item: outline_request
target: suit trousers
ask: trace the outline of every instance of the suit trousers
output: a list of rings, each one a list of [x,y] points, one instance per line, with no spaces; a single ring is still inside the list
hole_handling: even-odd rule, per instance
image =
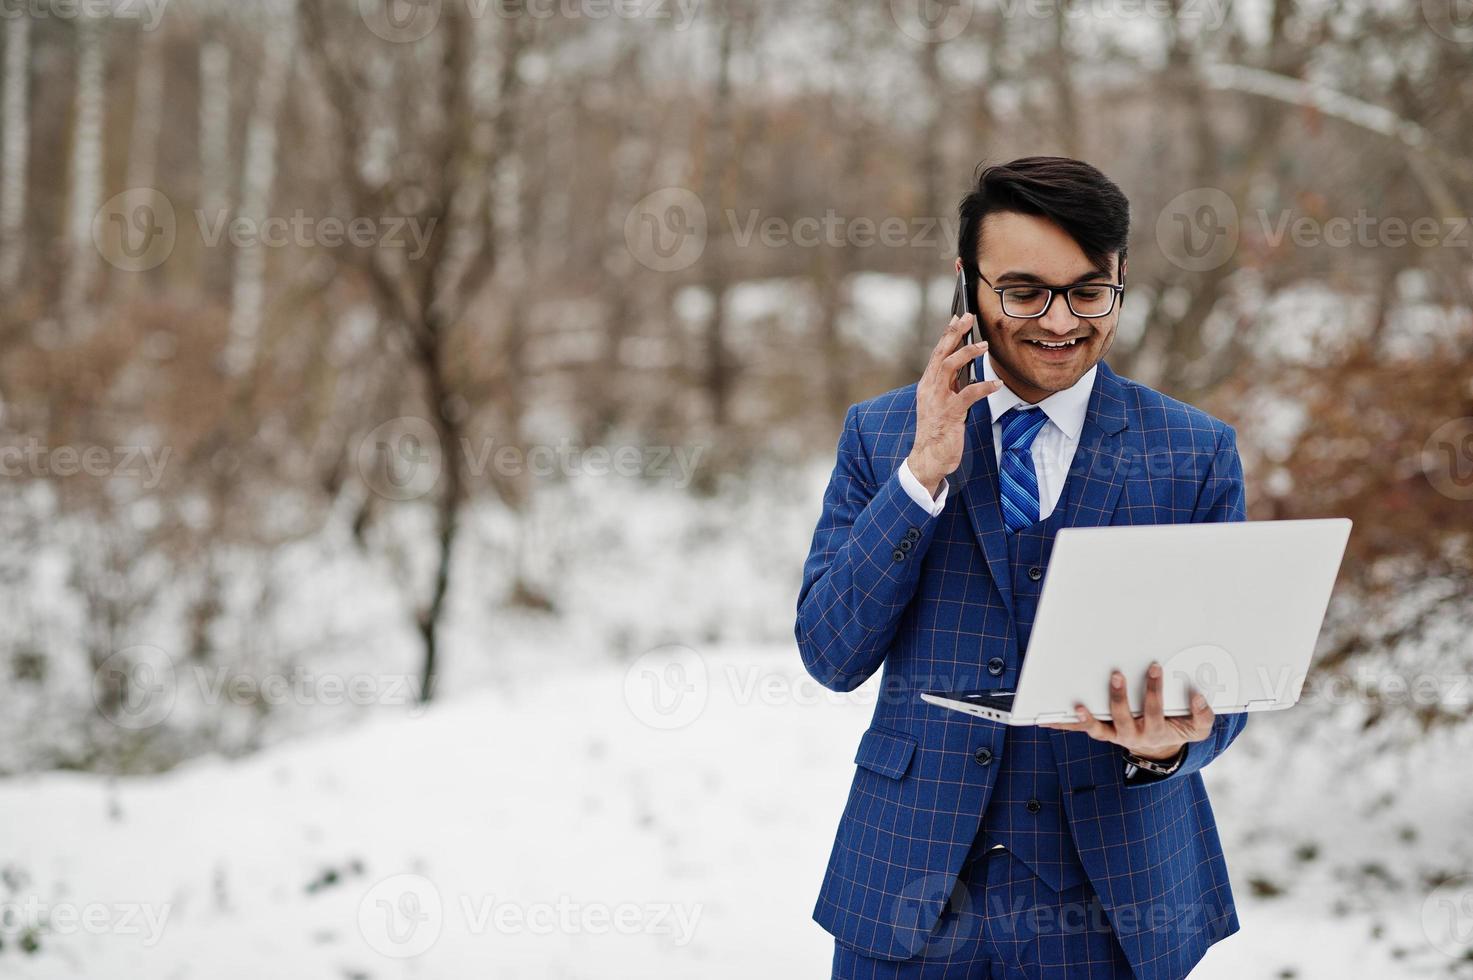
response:
[[[1004,847],[984,844],[981,833],[965,861],[943,916],[923,948],[909,960],[897,961],[869,958],[836,941],[832,980],[1066,980],[1123,980],[1134,976],[1098,898],[1088,882],[1055,892]]]

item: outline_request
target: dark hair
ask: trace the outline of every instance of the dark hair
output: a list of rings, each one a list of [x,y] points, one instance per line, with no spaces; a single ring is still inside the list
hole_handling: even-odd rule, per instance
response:
[[[1129,202],[1118,186],[1098,169],[1082,161],[1065,157],[1030,156],[999,165],[979,165],[976,187],[960,201],[958,251],[972,284],[978,281],[977,259],[983,220],[989,213],[1016,212],[1045,218],[1062,228],[1075,241],[1095,268],[1109,272],[1109,255],[1118,252],[1121,262],[1125,260],[1130,223]]]

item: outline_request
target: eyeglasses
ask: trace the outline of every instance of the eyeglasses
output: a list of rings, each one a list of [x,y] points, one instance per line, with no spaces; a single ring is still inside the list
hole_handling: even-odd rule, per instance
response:
[[[978,274],[999,297],[1004,315],[1019,319],[1040,318],[1046,314],[1056,294],[1063,294],[1069,309],[1074,316],[1081,318],[1099,318],[1107,315],[1114,309],[1117,297],[1123,294],[1124,284],[1092,283],[1061,287],[1038,285],[995,287],[978,269]]]

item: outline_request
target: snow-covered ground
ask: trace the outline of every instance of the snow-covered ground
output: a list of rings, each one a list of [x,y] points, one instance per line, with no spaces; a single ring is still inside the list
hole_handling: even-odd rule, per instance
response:
[[[19,777],[0,784],[0,884],[12,919],[45,919],[34,956],[19,951],[14,921],[5,928],[0,972],[13,977],[206,978],[316,977],[729,977],[826,975],[831,942],[809,917],[875,687],[837,696],[806,679],[790,644],[662,648],[623,664],[555,666],[510,691],[493,688],[451,698],[421,714],[383,712],[348,730],[289,741],[242,760],[199,759],[161,777],[116,779],[62,772]],[[1440,927],[1469,922],[1473,880],[1429,894],[1423,876],[1458,865],[1469,868],[1467,738],[1438,738],[1412,756],[1365,759],[1351,731],[1335,731],[1334,712],[1310,705],[1304,715],[1262,716],[1208,773],[1245,928],[1213,949],[1194,976],[1332,978],[1449,975],[1458,949]]]
[[[166,603],[118,631],[127,647],[148,646],[176,668],[171,712],[157,723],[195,740],[208,726],[259,725],[259,738],[219,737],[236,758],[202,755],[159,777],[49,771],[0,779],[0,976],[171,980],[285,977],[726,977],[826,975],[832,945],[810,916],[875,686],[842,696],[825,691],[803,675],[790,633],[799,575],[828,468],[823,460],[810,469],[757,474],[706,499],[657,482],[583,476],[542,488],[520,520],[485,508],[469,514],[445,636],[441,696],[427,712],[404,703],[402,683],[417,677],[417,648],[408,601],[379,554],[356,549],[338,522],[317,537],[231,567],[242,597],[227,596],[208,672],[191,672],[175,608]],[[1473,730],[1408,735],[1396,751],[1361,730],[1364,707],[1321,696],[1283,714],[1256,717],[1241,740],[1207,771],[1245,929],[1212,949],[1196,977],[1438,977],[1473,972],[1473,781],[1467,778]],[[3,621],[13,646],[35,645],[49,654],[46,686],[15,679],[0,694],[0,772],[47,768],[92,715],[82,600],[65,583],[87,559],[58,540],[16,564]],[[224,679],[281,672],[289,688],[238,703],[210,688]],[[556,611],[532,614],[503,602],[515,575],[546,591]],[[356,709],[321,685],[367,675],[372,704]],[[1395,660],[1409,674],[1434,662],[1400,649]],[[416,514],[396,512],[402,539],[416,540]],[[256,604],[251,579],[272,584],[273,605]],[[1444,679],[1466,678],[1455,658],[1437,667]]]

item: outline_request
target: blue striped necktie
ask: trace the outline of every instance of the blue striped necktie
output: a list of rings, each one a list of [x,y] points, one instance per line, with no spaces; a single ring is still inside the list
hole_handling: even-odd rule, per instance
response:
[[[1000,493],[1004,522],[1008,531],[1015,532],[1036,523],[1040,517],[1040,501],[1038,483],[1030,447],[1044,425],[1049,421],[1047,415],[1036,406],[1019,406],[1005,412],[1000,419],[1002,447],[1000,470]]]

